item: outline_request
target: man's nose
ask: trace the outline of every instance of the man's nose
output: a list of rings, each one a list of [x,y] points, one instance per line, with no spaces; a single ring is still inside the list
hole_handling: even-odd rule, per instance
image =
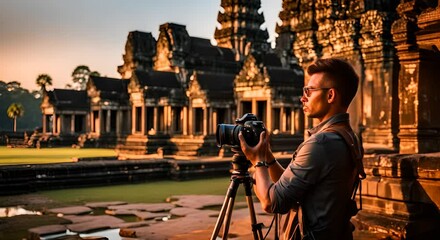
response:
[[[307,102],[308,99],[303,95],[300,99],[301,102]]]

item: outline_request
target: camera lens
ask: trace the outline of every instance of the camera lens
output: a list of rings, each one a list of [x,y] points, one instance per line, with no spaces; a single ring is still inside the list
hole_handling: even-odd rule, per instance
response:
[[[238,135],[241,130],[242,126],[238,125],[224,124],[218,124],[217,129],[216,136],[217,146],[220,147],[224,145],[235,146],[239,146],[239,140]]]

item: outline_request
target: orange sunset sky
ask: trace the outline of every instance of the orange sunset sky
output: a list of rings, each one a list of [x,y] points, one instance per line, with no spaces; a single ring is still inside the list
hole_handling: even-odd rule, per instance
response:
[[[210,39],[214,43],[213,36],[217,22],[217,14],[221,9],[220,0],[72,0],[0,0],[0,80],[6,82],[17,81],[22,83],[22,87],[32,90],[36,90],[35,80],[39,74],[45,73],[50,75],[53,80],[53,88],[64,88],[66,84],[71,82],[71,73],[77,65],[88,65],[92,71],[97,71],[103,76],[119,78],[117,71],[117,66],[123,64],[122,57],[128,32],[135,30],[149,32],[157,39],[159,25],[167,22],[171,22],[186,25],[188,33],[192,36]],[[279,19],[278,15],[281,9],[282,0],[261,0],[262,9],[266,22],[261,28],[267,28],[273,46],[275,39],[275,27]]]

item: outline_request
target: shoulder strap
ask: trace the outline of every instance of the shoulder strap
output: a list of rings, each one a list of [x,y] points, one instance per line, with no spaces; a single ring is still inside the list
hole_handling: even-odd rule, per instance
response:
[[[363,151],[362,145],[359,138],[353,131],[348,123],[337,123],[328,126],[327,128],[323,129],[323,132],[333,132],[337,134],[343,138],[350,150],[352,158],[355,167],[357,172],[354,184],[352,193],[351,200],[353,200],[355,205],[356,205],[355,199],[357,191],[359,187],[359,208],[354,209],[352,215],[356,214],[358,210],[362,210],[362,187],[361,180],[366,178],[366,174],[363,165],[363,160],[362,162],[364,152]]]
[[[361,179],[365,179],[366,175],[364,171],[363,163],[362,161],[364,152],[360,141],[358,137],[347,123],[336,123],[338,124],[333,124],[329,126],[325,129],[323,129],[323,132],[332,132],[337,134],[343,138],[349,148],[355,166],[357,170],[358,176]]]

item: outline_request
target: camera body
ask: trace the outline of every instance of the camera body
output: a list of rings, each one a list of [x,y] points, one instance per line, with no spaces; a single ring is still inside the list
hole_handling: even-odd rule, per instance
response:
[[[233,147],[240,147],[240,142],[238,136],[241,131],[246,143],[250,146],[254,146],[258,144],[260,137],[261,132],[265,131],[264,123],[257,118],[254,114],[250,113],[246,113],[240,118],[235,121],[237,125],[229,124],[218,124],[216,134],[217,146],[221,147],[225,145]]]

